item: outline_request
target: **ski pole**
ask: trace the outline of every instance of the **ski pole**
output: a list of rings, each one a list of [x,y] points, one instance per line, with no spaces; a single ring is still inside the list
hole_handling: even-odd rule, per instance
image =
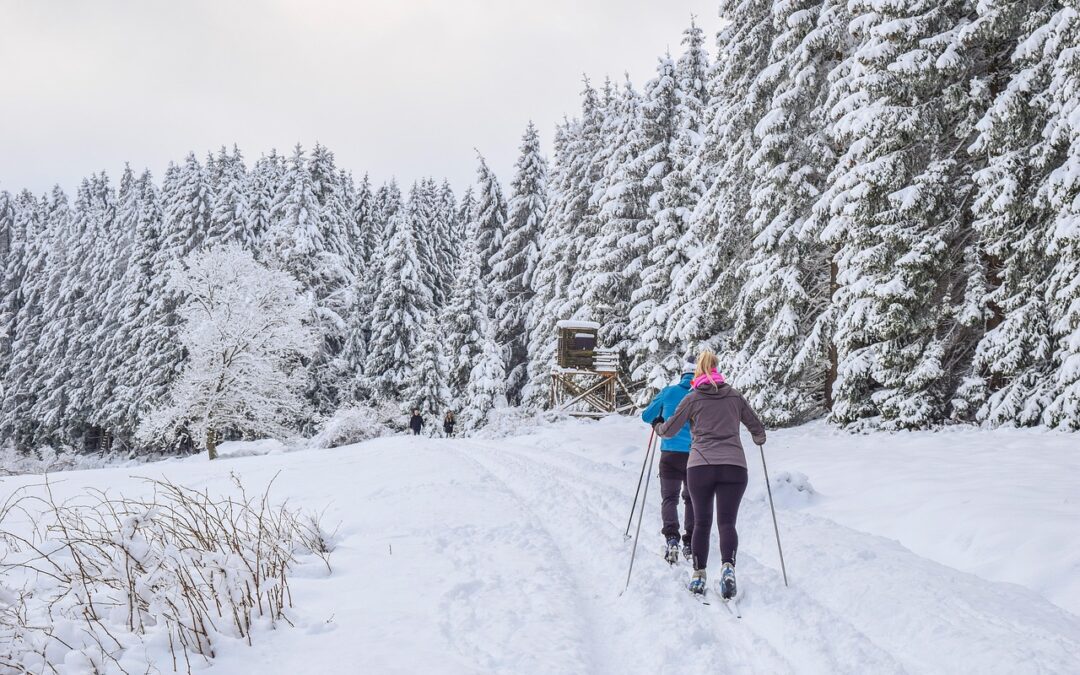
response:
[[[653,428],[650,434],[642,469],[637,486],[634,499],[630,513],[627,526],[624,535],[624,540],[628,540],[630,537],[629,533],[641,488],[642,480],[644,476],[655,434],[655,428]]]
[[[641,525],[643,520],[643,513],[646,503],[646,498],[651,476],[651,472],[652,460],[655,454],[655,443],[650,442],[649,451],[647,459],[649,470],[645,477],[645,482],[638,517],[639,519],[634,539],[634,543],[626,582],[623,592],[628,589],[636,554],[636,550],[640,534]]]
[[[763,446],[764,445],[758,444],[761,456],[772,516],[780,560],[785,586],[787,587],[788,583],[782,550],[780,538],[771,491],[771,486],[768,475]]]

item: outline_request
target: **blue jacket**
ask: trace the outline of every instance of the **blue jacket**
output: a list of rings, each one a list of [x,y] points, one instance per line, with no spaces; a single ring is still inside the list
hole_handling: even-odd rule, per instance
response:
[[[692,374],[684,374],[679,383],[664,388],[642,412],[641,417],[643,421],[651,424],[658,416],[668,420],[673,416],[679,404],[690,391],[692,378]],[[690,424],[686,423],[673,437],[663,440],[661,444],[661,451],[690,453],[691,437]]]

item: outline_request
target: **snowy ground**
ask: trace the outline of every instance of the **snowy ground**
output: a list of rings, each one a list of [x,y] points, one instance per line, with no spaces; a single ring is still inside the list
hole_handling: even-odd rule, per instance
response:
[[[441,673],[1076,673],[1080,657],[1080,507],[1076,437],[1042,432],[966,430],[931,434],[853,436],[815,425],[770,434],[770,472],[782,483],[775,495],[792,587],[783,588],[759,463],[751,454],[751,484],[740,518],[739,578],[744,618],[738,622],[718,604],[700,605],[682,589],[689,567],[669,568],[660,556],[659,496],[653,481],[631,590],[621,596],[630,550],[623,536],[648,430],[632,420],[611,419],[599,422],[570,422],[505,440],[443,440],[407,437],[385,438],[346,448],[225,458],[212,464],[199,457],[144,466],[59,474],[53,489],[61,496],[96,487],[132,493],[144,488],[133,476],[166,476],[193,488],[228,491],[231,471],[256,488],[280,472],[274,491],[295,506],[326,510],[326,522],[342,524],[331,577],[316,573],[293,580],[296,627],[257,635],[254,647],[223,645],[210,673],[436,672]],[[0,495],[41,478],[22,476],[0,480]]]

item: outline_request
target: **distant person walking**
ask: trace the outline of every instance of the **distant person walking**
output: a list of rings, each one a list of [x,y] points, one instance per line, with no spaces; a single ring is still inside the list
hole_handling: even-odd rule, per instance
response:
[[[448,437],[453,437],[454,433],[454,429],[456,422],[456,418],[453,411],[447,411],[444,417],[443,424],[444,433]]]
[[[421,417],[419,409],[414,408],[409,422],[409,426],[413,432],[414,435],[420,435],[423,424],[423,418]]]
[[[671,564],[677,563],[680,551],[680,529],[678,505],[681,496],[684,506],[684,524],[682,538],[682,553],[688,561],[691,557],[691,544],[694,527],[694,510],[686,480],[689,455],[691,447],[691,432],[689,424],[684,424],[673,437],[663,439],[660,448],[659,476],[662,505],[661,512],[663,524],[662,533],[666,540],[665,559]],[[642,421],[651,424],[658,419],[662,421],[674,415],[680,403],[690,392],[696,365],[692,357],[685,362],[680,381],[661,390],[641,414]]]
[[[653,421],[659,436],[672,439],[688,422],[691,427],[691,449],[687,467],[687,480],[695,515],[692,543],[693,572],[688,588],[692,593],[703,594],[706,588],[706,569],[708,560],[714,504],[716,511],[719,545],[722,558],[720,588],[723,598],[735,597],[736,591],[735,568],[738,538],[735,526],[739,507],[748,482],[746,459],[740,439],[740,423],[749,429],[755,443],[764,445],[766,438],[765,429],[758,417],[740,393],[727,384],[718,370],[718,359],[712,351],[705,350],[698,357],[691,391],[678,406],[673,416],[665,421],[658,418]]]

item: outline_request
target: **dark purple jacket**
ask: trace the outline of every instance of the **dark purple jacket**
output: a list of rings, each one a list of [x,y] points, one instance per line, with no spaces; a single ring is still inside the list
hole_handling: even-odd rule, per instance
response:
[[[764,444],[766,437],[764,426],[740,393],[725,383],[718,386],[706,382],[700,388],[695,389],[684,398],[673,415],[657,428],[660,437],[668,438],[675,435],[684,424],[689,422],[691,430],[691,450],[687,467],[707,465],[734,465],[743,467],[747,465],[740,438],[740,423],[746,426],[756,444]]]

